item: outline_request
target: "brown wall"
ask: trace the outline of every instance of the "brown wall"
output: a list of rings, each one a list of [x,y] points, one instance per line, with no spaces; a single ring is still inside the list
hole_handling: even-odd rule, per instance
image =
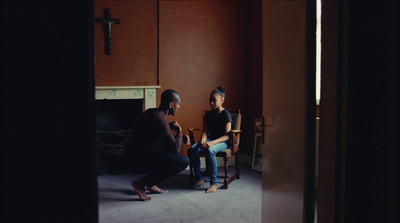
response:
[[[174,2],[160,1],[160,84],[162,88],[157,94],[168,88],[177,89],[182,95],[182,108],[176,118],[182,125],[184,129],[191,127],[202,128],[202,113],[204,109],[210,109],[208,100],[210,92],[218,86],[224,86],[226,91],[225,108],[242,109],[244,118],[247,114],[246,103],[246,89],[245,56],[244,13],[241,2],[215,1],[194,2],[188,1],[180,1]],[[248,128],[243,135],[242,146],[243,152],[251,146],[251,142],[246,142],[246,136],[250,134]],[[200,131],[194,137],[199,140]]]
[[[202,113],[204,109],[209,109],[208,99],[210,92],[218,86],[224,86],[226,91],[225,109],[242,109],[242,128],[241,153],[251,155],[252,149],[254,117],[261,115],[261,71],[262,67],[261,56],[261,3],[246,4],[241,1],[159,1],[159,68],[157,76],[157,1],[150,1],[96,1],[95,6],[95,17],[102,17],[102,9],[107,8],[112,9],[113,17],[121,19],[121,24],[113,25],[113,55],[104,55],[104,33],[100,24],[96,24],[95,36],[96,66],[96,85],[160,85],[161,89],[157,90],[157,106],[162,91],[171,88],[177,90],[181,95],[182,102],[181,108],[176,117],[169,117],[168,120],[177,120],[184,129],[195,127],[202,128]],[[183,147],[182,153],[186,154],[187,145]],[[199,139],[200,131],[194,136]],[[248,29],[246,23],[251,24]]]
[[[254,130],[254,118],[262,116],[262,103],[263,99],[262,90],[262,82],[263,78],[262,73],[263,66],[262,57],[262,1],[248,1],[245,7],[246,11],[246,25],[245,23],[246,31],[246,46],[245,59],[246,63],[245,72],[245,87],[246,85],[245,92],[246,101],[242,127],[246,130],[248,134],[243,134],[242,140],[244,144],[252,147],[245,151],[252,156],[253,149]]]
[[[265,141],[263,148],[263,191],[262,218],[263,222],[279,223],[284,222],[303,222],[304,196],[304,181],[306,137],[306,106],[306,72],[306,39],[306,16],[305,1],[263,1],[263,101],[263,113],[267,118],[269,124],[266,126]]]
[[[270,169],[266,169],[268,174],[277,179],[278,184],[285,183],[300,185],[303,187],[305,130],[305,5],[304,1],[286,2],[267,1],[263,3],[264,54],[264,95],[265,99],[263,100],[264,108],[263,113],[270,119],[272,124],[266,127],[266,146]],[[269,180],[267,185],[272,186],[274,181]]]
[[[95,73],[97,86],[130,86],[157,85],[157,1],[95,1],[95,18],[104,18],[104,9],[111,9],[112,14],[112,18],[120,19],[120,24],[116,24],[112,25],[112,55],[105,55],[105,40],[104,23],[95,23]]]

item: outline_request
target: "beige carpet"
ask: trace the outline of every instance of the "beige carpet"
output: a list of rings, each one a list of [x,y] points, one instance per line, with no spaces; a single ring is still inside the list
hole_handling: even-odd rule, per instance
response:
[[[251,223],[257,223],[261,222],[261,209],[262,195],[261,174],[253,171],[248,167],[243,166],[241,169],[241,178],[235,180],[229,185],[229,189],[222,189],[223,178],[218,178],[219,184],[219,188],[215,194],[206,194],[205,191],[209,185],[208,178],[204,176],[205,184],[198,188],[193,190],[188,189],[189,170],[185,170],[178,175],[174,176],[163,182],[157,186],[170,191],[166,194],[148,194],[155,199],[149,202],[145,202],[139,201],[138,197],[130,185],[131,180],[140,178],[143,175],[127,174],[119,174],[98,176],[99,200],[99,223],[128,223],[187,222],[201,222],[205,223],[212,222]],[[219,174],[223,174],[223,168],[218,168]]]

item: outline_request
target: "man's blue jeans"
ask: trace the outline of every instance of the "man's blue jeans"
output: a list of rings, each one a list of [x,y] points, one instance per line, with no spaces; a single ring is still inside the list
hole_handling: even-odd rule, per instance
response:
[[[210,171],[210,185],[213,185],[217,183],[216,179],[217,177],[217,168],[216,153],[223,150],[228,148],[228,144],[226,142],[220,143],[217,144],[207,149],[203,148],[201,148],[201,146],[200,142],[197,142],[188,149],[188,155],[191,165],[194,169],[195,177],[196,181],[200,181],[203,177],[202,176],[200,164],[200,155],[201,155],[205,156],[206,160],[207,169]],[[206,142],[212,141],[208,139],[207,138]]]

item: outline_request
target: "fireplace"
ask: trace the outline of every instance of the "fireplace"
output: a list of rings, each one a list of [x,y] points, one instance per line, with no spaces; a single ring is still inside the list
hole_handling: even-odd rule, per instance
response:
[[[156,89],[160,86],[146,86],[142,87],[138,86],[120,86],[118,87],[96,87],[96,99],[95,103],[96,115],[97,151],[98,151],[98,174],[101,174],[117,172],[124,172],[128,169],[125,164],[126,152],[126,143],[132,132],[135,118],[139,116],[146,109],[156,107]]]
[[[147,109],[156,107],[156,89],[161,87],[159,86],[98,86],[94,89],[96,90],[95,95],[96,100],[109,99],[109,100],[122,99],[143,99],[143,111]]]

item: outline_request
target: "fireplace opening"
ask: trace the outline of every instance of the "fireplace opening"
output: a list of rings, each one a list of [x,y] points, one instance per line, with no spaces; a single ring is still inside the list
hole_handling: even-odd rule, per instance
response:
[[[126,163],[126,143],[132,132],[135,120],[143,111],[143,99],[117,99],[109,100],[105,99],[103,100],[96,100],[95,104],[96,108],[96,123],[97,145],[98,169],[98,175],[113,173],[119,173],[128,171]]]

